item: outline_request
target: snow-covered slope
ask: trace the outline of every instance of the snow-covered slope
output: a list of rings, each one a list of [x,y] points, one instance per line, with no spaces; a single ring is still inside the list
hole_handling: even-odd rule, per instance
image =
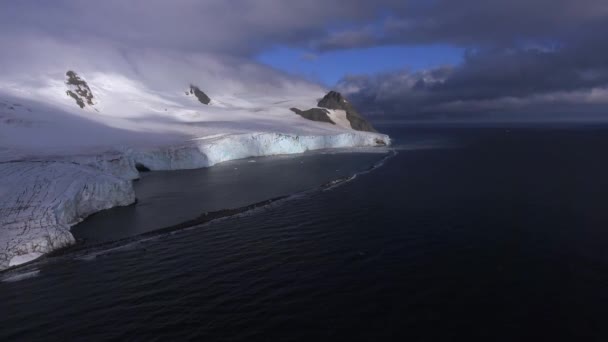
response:
[[[226,65],[216,64],[199,69],[182,66],[193,61],[183,60],[161,63],[169,71],[146,73],[151,62],[142,63],[139,58],[135,68],[115,72],[93,65],[80,65],[81,69],[52,66],[37,74],[13,72],[0,78],[0,270],[32,260],[41,255],[73,243],[70,227],[92,213],[115,206],[128,205],[136,200],[130,181],[138,177],[137,169],[168,170],[207,167],[224,161],[255,156],[306,152],[314,149],[389,145],[391,140],[383,134],[353,131],[342,111],[331,111],[331,116],[338,124],[310,121],[292,112],[290,108],[312,108],[324,96],[325,90],[315,85],[293,80],[281,75],[273,75],[267,83],[251,83],[255,75],[272,72],[256,65],[236,73],[244,76],[247,81],[239,80]],[[211,99],[203,101],[191,91],[193,85]]]

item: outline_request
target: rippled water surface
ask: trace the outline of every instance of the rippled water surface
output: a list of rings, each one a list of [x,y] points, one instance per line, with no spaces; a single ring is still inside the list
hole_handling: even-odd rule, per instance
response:
[[[192,184],[207,184],[217,195],[215,205],[197,208],[209,211],[237,199],[258,200],[257,195],[241,197],[235,189],[222,193],[224,185],[238,183],[245,189],[274,196],[293,191],[303,194],[203,226],[96,247],[94,241],[104,241],[103,226],[128,226],[130,236],[147,229],[138,208],[104,213],[90,221],[101,231],[82,229],[81,239],[88,240],[92,248],[61,254],[8,275],[0,285],[0,340],[183,339],[240,341],[389,340],[570,340],[599,341],[608,339],[608,163],[608,129],[604,127],[414,127],[386,128],[396,142],[398,153],[381,167],[334,188],[316,188],[332,178],[337,166],[319,156],[283,159],[282,166],[252,170],[253,182],[242,173],[238,181],[225,174],[217,176],[183,172],[181,180],[171,180],[169,175],[146,175],[162,181],[146,190],[151,196],[144,201],[155,208],[152,215],[163,216],[162,209],[190,217],[198,209],[190,202],[204,198],[187,186],[189,177],[203,177]],[[382,154],[341,154],[333,160],[344,166],[339,178],[363,171],[386,156]],[[320,159],[314,179],[303,180],[297,166],[301,161],[312,163]],[[179,206],[180,192],[190,201]],[[174,185],[170,197],[165,191],[170,181]],[[121,239],[120,229],[110,228],[112,234]]]

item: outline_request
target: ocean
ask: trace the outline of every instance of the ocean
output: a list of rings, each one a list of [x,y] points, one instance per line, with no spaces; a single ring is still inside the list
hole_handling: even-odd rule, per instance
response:
[[[146,174],[136,185],[139,201],[135,206],[100,212],[73,229],[79,245],[14,271],[0,274],[0,341],[129,340],[287,341],[349,340],[354,341],[442,341],[479,339],[497,341],[540,340],[608,341],[608,158],[608,125],[528,124],[398,125],[379,127],[394,139],[393,149],[381,153],[364,151],[313,153],[302,156],[271,157],[226,163],[210,169]]]

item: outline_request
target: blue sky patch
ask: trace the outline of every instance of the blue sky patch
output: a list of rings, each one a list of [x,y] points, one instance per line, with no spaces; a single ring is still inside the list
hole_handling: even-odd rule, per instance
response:
[[[319,82],[326,86],[334,86],[344,75],[363,74],[371,74],[401,69],[419,70],[444,65],[456,65],[463,61],[464,49],[438,45],[428,46],[409,47],[401,46],[388,46],[352,49],[317,53],[302,49],[278,47],[257,55],[257,60],[262,63],[294,75],[300,76],[312,81]]]

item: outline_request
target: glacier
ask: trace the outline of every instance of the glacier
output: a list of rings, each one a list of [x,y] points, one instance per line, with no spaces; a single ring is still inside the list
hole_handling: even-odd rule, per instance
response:
[[[136,199],[132,182],[139,177],[138,169],[155,171],[205,168],[230,160],[261,156],[302,153],[311,150],[390,145],[390,138],[383,134],[353,130],[344,110],[327,110],[336,124],[308,120],[292,112],[290,108],[315,108],[327,90],[320,86],[285,75],[256,64],[233,65],[228,62],[203,56],[183,56],[162,53],[133,55],[126,61],[122,53],[109,50],[113,63],[101,69],[95,54],[86,59],[70,59],[69,66],[32,54],[23,54],[33,62],[8,69],[0,77],[0,271],[29,262],[44,255],[76,243],[69,229],[94,213],[114,207],[132,205]],[[193,83],[211,99],[208,104],[202,103],[188,91]],[[69,47],[59,46],[66,51],[72,51]]]
[[[0,164],[0,240],[0,270],[28,262],[48,253],[75,243],[69,228],[92,214],[113,207],[133,204],[137,200],[131,181],[138,178],[137,164],[154,171],[204,168],[226,161],[251,157],[284,154],[292,154],[321,149],[385,145],[390,144],[390,137],[380,134],[354,131],[327,135],[302,135],[258,132],[243,134],[231,134],[191,140],[182,144],[159,148],[137,149],[130,148],[123,151],[91,156],[77,156],[49,159],[4,162]]]

